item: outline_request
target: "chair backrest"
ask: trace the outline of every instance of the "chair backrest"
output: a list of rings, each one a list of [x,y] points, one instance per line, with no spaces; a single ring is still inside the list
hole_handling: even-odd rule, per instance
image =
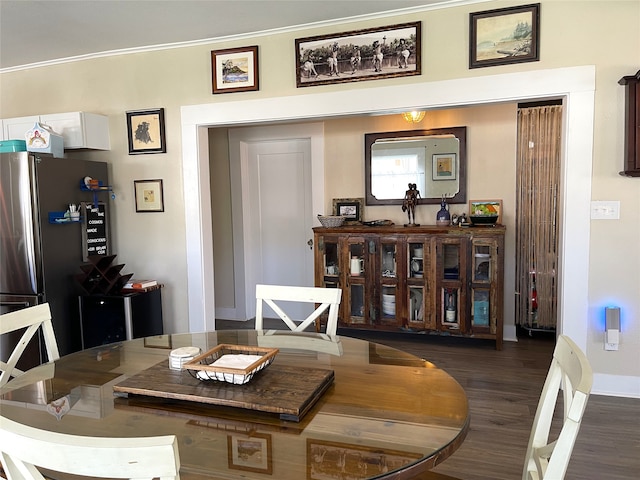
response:
[[[293,332],[286,330],[264,330],[257,333],[257,343],[259,347],[278,348],[281,355],[290,350],[301,350],[333,355],[338,356],[343,356],[343,346],[340,337],[336,335],[332,336],[325,333],[307,332]]]
[[[593,373],[586,356],[572,340],[562,334],[557,340],[552,362],[544,385],[535,416],[526,455],[522,480],[538,480],[545,479],[560,480],[564,478],[593,383]],[[561,389],[563,393],[563,414],[561,418],[562,424],[559,434],[552,442],[549,438],[558,396]]]
[[[36,467],[58,472],[93,477],[144,480],[159,478],[163,480],[178,480],[180,464],[177,440],[174,435],[139,438],[111,438],[78,436],[45,431],[21,424],[0,416],[0,457],[3,467],[9,478],[17,478],[27,480],[45,480]]]
[[[12,377],[17,377],[25,372],[15,367],[20,359],[30,341],[37,333],[41,328],[47,355],[47,361],[51,362],[60,358],[59,352],[52,324],[50,308],[48,303],[44,303],[39,305],[7,313],[0,316],[0,335],[4,335],[19,330],[26,329],[6,362],[0,361],[0,387],[5,385]]]
[[[335,336],[337,332],[338,311],[342,293],[342,289],[334,288],[306,287],[292,286],[267,285],[257,284],[256,289],[256,316],[255,327],[258,331],[263,329],[263,304],[265,303],[270,306],[292,331],[303,331],[318,319],[322,313],[329,309],[325,333],[331,336]],[[292,320],[276,302],[303,302],[320,304],[305,320]]]

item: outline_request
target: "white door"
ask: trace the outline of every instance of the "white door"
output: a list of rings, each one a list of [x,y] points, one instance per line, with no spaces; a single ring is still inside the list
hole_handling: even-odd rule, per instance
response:
[[[311,152],[310,139],[280,139],[245,142],[241,151],[241,164],[243,183],[243,206],[246,285],[248,311],[254,316],[256,312],[248,306],[255,303],[255,287],[257,283],[284,285],[313,286],[313,248],[308,242],[313,238],[312,226],[311,175]],[[303,319],[313,310],[308,304],[290,305],[285,309],[292,318]],[[278,317],[265,307],[265,317]]]

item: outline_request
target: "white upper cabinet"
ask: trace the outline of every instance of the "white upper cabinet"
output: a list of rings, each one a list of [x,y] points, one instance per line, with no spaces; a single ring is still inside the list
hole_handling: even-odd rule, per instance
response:
[[[36,122],[47,125],[56,133],[62,135],[65,149],[83,149],[110,150],[110,143],[108,117],[103,115],[83,112],[68,112],[70,113],[51,114],[12,118],[2,120],[5,139],[24,139],[26,132],[32,128]]]
[[[25,140],[25,133],[33,127],[35,123],[40,121],[40,116],[27,116],[25,117],[21,117],[5,119],[3,121],[4,140]]]

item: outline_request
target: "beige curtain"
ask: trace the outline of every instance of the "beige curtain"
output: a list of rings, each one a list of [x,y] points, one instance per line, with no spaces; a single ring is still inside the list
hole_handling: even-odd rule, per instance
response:
[[[561,138],[562,130],[562,106],[556,105],[518,108],[518,120],[516,234],[516,324],[533,329],[552,329],[556,328],[557,304],[558,224]]]

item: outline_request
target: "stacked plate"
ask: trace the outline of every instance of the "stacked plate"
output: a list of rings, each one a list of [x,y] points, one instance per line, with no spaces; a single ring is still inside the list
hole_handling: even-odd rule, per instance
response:
[[[383,314],[388,315],[395,316],[396,312],[396,304],[395,295],[391,294],[382,294],[382,306]]]

